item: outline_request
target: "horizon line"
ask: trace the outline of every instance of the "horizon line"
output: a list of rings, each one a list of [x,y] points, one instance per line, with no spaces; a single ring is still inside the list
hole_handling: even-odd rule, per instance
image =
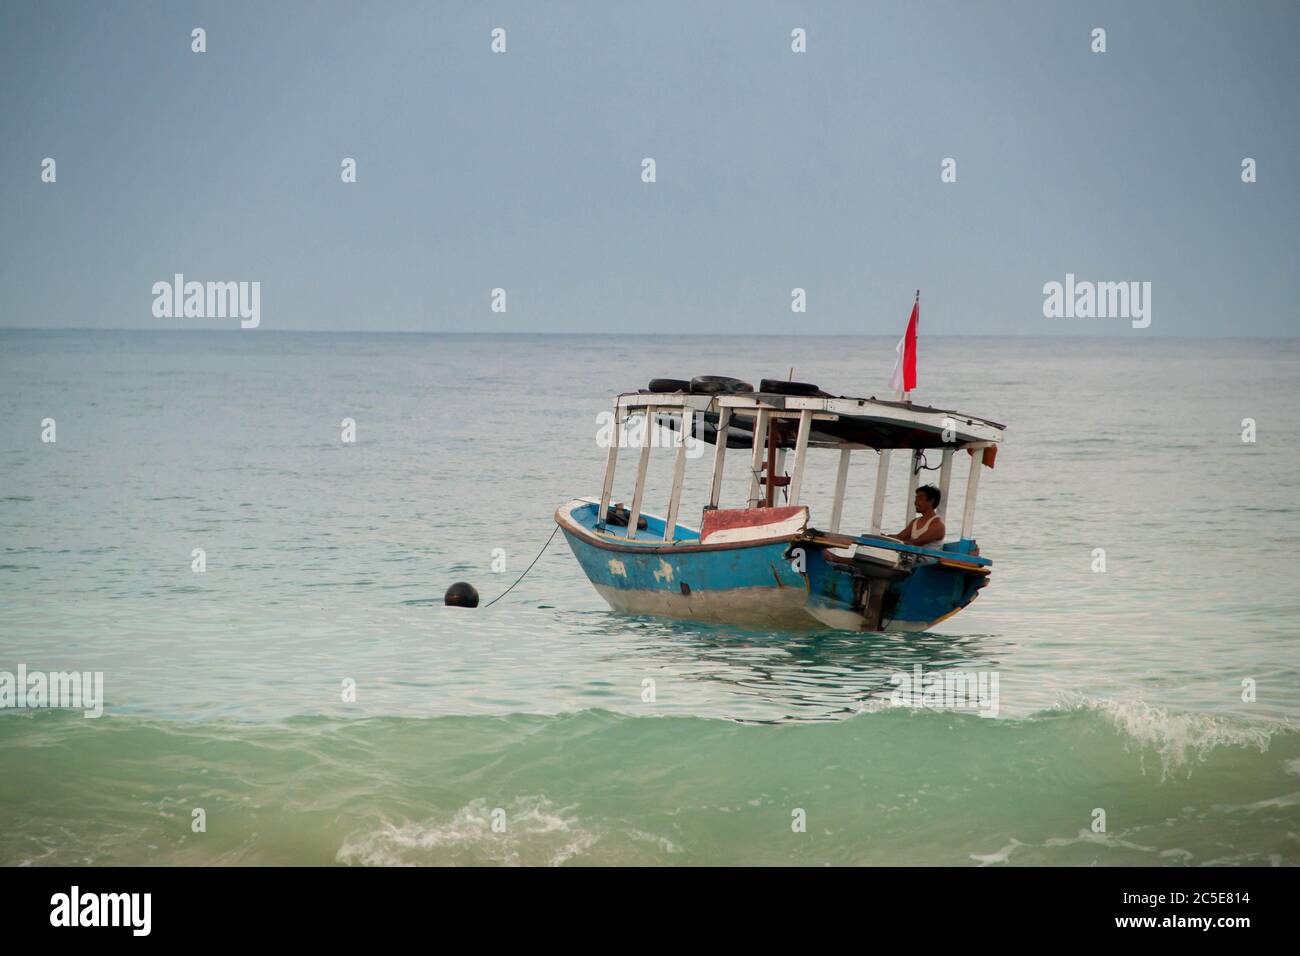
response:
[[[105,333],[125,332],[130,333],[221,334],[254,333],[303,335],[433,335],[471,337],[510,336],[564,336],[654,338],[668,334],[678,337],[715,337],[719,332],[676,331],[668,332],[561,331],[478,330],[474,331],[378,329],[288,329],[266,328],[245,329],[240,327],[210,328],[89,327],[67,326],[44,327],[0,325],[0,332],[70,333],[74,332]],[[1125,330],[1111,333],[1024,333],[1002,332],[927,333],[924,338],[953,338],[1085,339],[1089,340],[1132,339],[1138,337]],[[1300,340],[1300,332],[1288,335],[1227,333],[1220,335],[1200,333],[1147,335],[1141,337],[1165,340]],[[895,338],[896,332],[751,332],[752,337],[801,339],[812,338]]]

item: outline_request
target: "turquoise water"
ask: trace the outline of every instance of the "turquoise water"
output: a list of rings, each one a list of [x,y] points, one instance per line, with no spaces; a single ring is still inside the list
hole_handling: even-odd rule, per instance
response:
[[[1007,443],[982,481],[975,535],[995,566],[991,584],[969,609],[925,635],[768,634],[611,615],[557,538],[522,584],[491,609],[442,609],[439,595],[453,579],[471,580],[488,600],[512,583],[549,536],[558,503],[598,491],[604,455],[595,438],[611,395],[659,375],[795,376],[843,393],[884,394],[894,343],[878,339],[642,338],[0,331],[0,670],[103,671],[107,704],[99,720],[64,711],[0,711],[0,863],[606,863],[1293,864],[1300,858],[1300,654],[1296,646],[1300,349],[1295,342],[1017,339],[923,341],[919,398],[1007,423]],[[889,707],[890,675],[916,667],[997,673],[998,716]],[[845,528],[866,528],[874,455],[853,466]],[[834,479],[834,456],[814,457],[805,492],[816,522]],[[655,457],[647,508],[663,510],[672,461]],[[683,515],[698,514],[708,464],[693,462]],[[902,462],[893,472],[887,524],[904,523]],[[723,496],[742,499],[744,474],[730,472]],[[341,419],[356,420],[356,444],[340,441]],[[45,417],[57,421],[57,442],[40,442]],[[1244,417],[1256,419],[1257,442],[1241,442]],[[206,811],[207,832],[191,831],[193,809]],[[206,551],[206,572],[191,570],[193,548]],[[1094,573],[1094,548],[1106,549],[1106,573]],[[1106,811],[1106,833],[1091,831],[1096,808]]]

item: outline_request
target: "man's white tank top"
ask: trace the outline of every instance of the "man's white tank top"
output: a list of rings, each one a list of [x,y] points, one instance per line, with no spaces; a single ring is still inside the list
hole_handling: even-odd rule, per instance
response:
[[[913,540],[917,537],[928,532],[933,522],[938,516],[937,512],[928,518],[923,525],[918,525],[921,519],[919,517],[914,519],[909,527],[909,542]],[[932,542],[928,542],[924,547],[938,547],[943,543],[937,540]]]

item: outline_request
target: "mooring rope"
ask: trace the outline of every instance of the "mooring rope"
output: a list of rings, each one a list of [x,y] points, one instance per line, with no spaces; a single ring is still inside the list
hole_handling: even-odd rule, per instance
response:
[[[508,588],[494,599],[483,606],[485,609],[498,601],[511,591],[525,577],[540,558],[560,529],[559,523],[557,523],[549,538],[537,555],[516,581]]]

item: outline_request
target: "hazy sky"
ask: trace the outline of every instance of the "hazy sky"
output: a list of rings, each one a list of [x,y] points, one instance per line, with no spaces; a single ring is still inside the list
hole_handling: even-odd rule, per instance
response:
[[[547,331],[901,333],[915,288],[922,288],[922,334],[1294,335],[1300,327],[1297,233],[1300,228],[1300,6],[1297,2],[813,2],[43,3],[6,0],[0,6],[0,326],[236,329],[237,320],[153,318],[151,285],[181,271],[187,279],[261,282],[261,329]],[[1043,285],[1070,272],[1082,280],[1152,282],[1152,327],[1136,331],[1126,319],[1045,319]],[[191,53],[191,28],[207,29],[207,53]],[[807,289],[807,314],[790,311],[792,288]],[[1258,161],[1258,183],[1241,182],[1242,158]],[[357,159],[358,182],[341,182],[342,158]],[[1107,53],[1090,52],[1092,28],[1106,29]],[[506,289],[507,313],[489,310],[492,288]],[[490,51],[492,28],[506,29],[507,53]],[[807,30],[807,53],[791,52],[793,28]],[[40,182],[43,158],[56,159],[57,182]],[[957,182],[940,182],[940,163],[955,158]],[[642,183],[642,158],[655,158],[657,182]]]

